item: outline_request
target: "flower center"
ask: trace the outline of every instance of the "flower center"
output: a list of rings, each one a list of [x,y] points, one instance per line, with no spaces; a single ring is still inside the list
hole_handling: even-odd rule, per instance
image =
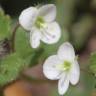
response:
[[[40,28],[44,28],[46,25],[44,19],[40,16],[39,16],[36,21],[35,26],[36,24],[36,27],[40,29]]]
[[[68,61],[64,61],[64,63],[63,64],[59,64],[56,66],[59,70],[63,71],[67,71],[70,70],[71,66],[71,63]]]

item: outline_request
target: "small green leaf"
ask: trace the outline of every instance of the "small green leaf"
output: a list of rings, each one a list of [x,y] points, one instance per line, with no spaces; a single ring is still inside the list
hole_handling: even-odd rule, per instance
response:
[[[21,57],[25,58],[29,56],[31,54],[32,54],[33,51],[31,47],[29,42],[29,38],[27,37],[29,37],[27,31],[26,33],[23,29],[19,28],[16,33],[15,45],[15,49],[17,53],[19,53]]]
[[[31,47],[29,42],[28,33],[26,32],[21,28],[19,28],[16,33],[15,46],[15,50],[22,58],[23,59],[25,60],[26,64],[29,64],[32,58],[33,51]]]
[[[0,86],[2,86],[13,81],[14,80],[19,76],[19,74],[25,67],[24,61],[20,58],[18,54],[14,53],[15,54],[11,54],[2,59],[0,63]]]
[[[38,51],[38,48],[37,50],[33,50],[30,44],[29,39],[29,33],[25,32],[23,29],[19,28],[16,33],[15,49],[15,50],[21,57],[25,62],[26,65],[28,66],[32,66],[38,64],[39,60],[39,58],[41,55],[43,50],[42,49],[41,47]]]
[[[89,65],[91,72],[95,74],[96,76],[96,52],[95,52],[91,54],[90,59],[90,65]]]
[[[2,40],[9,37],[11,33],[10,31],[11,27],[10,29],[11,25],[10,27],[11,21],[11,20],[9,16],[10,15],[5,15],[2,9],[0,9],[0,40]]]

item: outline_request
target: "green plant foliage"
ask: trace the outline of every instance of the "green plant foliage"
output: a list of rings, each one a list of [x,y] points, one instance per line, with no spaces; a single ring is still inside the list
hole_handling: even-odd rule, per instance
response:
[[[31,47],[29,42],[29,38],[27,37],[29,37],[27,32],[26,32],[21,28],[19,28],[16,33],[15,44],[15,50],[25,62],[27,66],[28,65],[29,65],[32,58],[33,52],[32,48]]]
[[[24,61],[20,58],[18,54],[14,53],[15,54],[11,54],[3,58],[0,62],[0,86],[2,86],[11,82],[17,78],[20,74],[19,74],[25,67]]]
[[[92,73],[94,73],[96,76],[96,52],[95,52],[91,54],[90,59],[90,63],[89,67]]]
[[[37,48],[36,50],[32,49],[32,48],[29,41],[29,33],[25,32],[22,28],[19,28],[16,33],[15,47],[15,50],[21,57],[25,62],[27,66],[32,66],[38,64],[39,60],[39,58],[41,55],[43,51],[43,49],[41,48],[38,50]]]
[[[9,37],[11,33],[10,32],[11,27],[10,29],[11,26],[9,25],[11,24],[11,20],[9,16],[10,15],[5,15],[2,9],[0,9],[0,40],[2,40]]]
[[[27,32],[26,32],[21,28],[19,28],[16,33],[15,44],[15,51],[21,55],[21,57],[25,58],[29,56],[31,54],[32,54],[33,51],[31,47],[29,42],[29,38],[27,37],[29,37]]]

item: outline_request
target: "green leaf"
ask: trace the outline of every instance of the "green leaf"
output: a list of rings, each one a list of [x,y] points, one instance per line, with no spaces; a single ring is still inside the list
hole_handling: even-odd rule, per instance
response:
[[[92,73],[94,73],[96,76],[96,52],[95,52],[91,54],[90,59],[90,63],[89,67]]]
[[[29,38],[27,37],[29,37],[27,32],[26,32],[21,28],[19,28],[16,33],[15,46],[15,48],[16,52],[20,54],[22,58],[23,57],[24,58],[30,55],[33,51],[31,47],[29,42]]]
[[[15,54],[11,54],[2,59],[0,63],[0,86],[2,86],[13,81],[14,80],[19,76],[19,74],[25,67],[24,61],[20,58],[18,54],[14,53]]]
[[[10,15],[5,15],[2,9],[0,9],[0,40],[2,40],[9,37],[11,33],[10,31],[11,27],[10,29],[11,25],[10,27],[11,21],[11,20],[9,16]]]
[[[28,66],[32,66],[38,64],[39,60],[39,58],[41,55],[43,51],[42,48],[34,50],[33,48],[32,50],[32,48],[29,41],[29,33],[25,32],[22,28],[19,28],[16,33],[15,49],[17,53],[21,56],[22,59],[24,59],[26,65]]]

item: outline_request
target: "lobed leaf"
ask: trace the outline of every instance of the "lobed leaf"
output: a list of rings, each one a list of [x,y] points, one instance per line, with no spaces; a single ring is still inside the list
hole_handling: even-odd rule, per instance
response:
[[[1,58],[0,65],[0,86],[2,86],[13,81],[14,80],[19,76],[19,74],[25,67],[24,61],[20,58],[18,54],[14,53],[14,54],[7,55],[7,56],[2,59]]]

